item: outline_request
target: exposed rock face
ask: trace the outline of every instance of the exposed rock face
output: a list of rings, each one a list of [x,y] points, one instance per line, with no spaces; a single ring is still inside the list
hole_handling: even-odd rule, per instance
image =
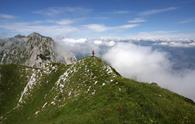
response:
[[[34,67],[44,67],[45,65],[46,64],[52,62],[57,62],[70,63],[71,60],[76,60],[71,58],[75,58],[74,56],[66,55],[66,59],[65,61],[65,57],[60,57],[55,51],[55,43],[52,38],[43,36],[37,33],[33,33],[27,36],[17,35],[15,37],[7,39],[1,40],[0,41],[0,64],[20,64],[29,66]]]

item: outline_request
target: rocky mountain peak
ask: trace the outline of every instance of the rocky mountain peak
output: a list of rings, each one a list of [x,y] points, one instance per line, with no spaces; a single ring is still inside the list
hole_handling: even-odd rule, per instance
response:
[[[40,34],[36,32],[34,32],[30,34],[26,37],[45,37]]]
[[[54,42],[52,38],[50,37],[44,36],[38,33],[34,32],[32,33],[27,36],[27,40],[29,41],[38,42]]]
[[[58,60],[58,58],[60,58],[56,50],[55,49],[55,45],[56,45],[53,39],[49,37],[47,37],[35,32],[34,32],[27,36],[17,35],[15,37],[7,39],[7,40],[3,42],[3,43],[0,47],[1,47],[0,52],[0,64],[18,64],[25,65],[33,67],[44,67],[45,65],[46,64],[52,62],[63,62],[68,63],[65,59],[65,57],[63,57],[64,59],[64,61]],[[73,58],[71,57],[73,56],[69,57],[67,58]]]

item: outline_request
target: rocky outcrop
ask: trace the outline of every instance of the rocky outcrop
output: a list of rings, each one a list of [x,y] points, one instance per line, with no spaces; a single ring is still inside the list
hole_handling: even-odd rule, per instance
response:
[[[70,63],[73,61],[75,61],[75,57],[67,54],[66,53],[65,57],[59,56],[55,50],[55,45],[56,45],[53,39],[49,37],[43,36],[37,33],[33,33],[27,36],[17,35],[15,37],[7,39],[0,40],[0,64],[18,64],[25,65],[33,67],[44,67],[45,65],[46,64],[52,62]]]

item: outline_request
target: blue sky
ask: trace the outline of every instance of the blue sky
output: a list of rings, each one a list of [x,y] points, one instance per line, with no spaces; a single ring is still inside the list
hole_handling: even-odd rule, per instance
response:
[[[137,0],[70,0],[9,0],[0,0],[0,36],[2,37],[11,36],[17,34],[22,34],[26,35],[32,32],[38,32],[42,34],[51,36],[57,38],[61,37],[82,38],[129,38],[142,39],[146,38],[151,39],[195,39],[195,7],[195,0],[190,0],[186,1],[182,0],[151,0],[149,1]]]

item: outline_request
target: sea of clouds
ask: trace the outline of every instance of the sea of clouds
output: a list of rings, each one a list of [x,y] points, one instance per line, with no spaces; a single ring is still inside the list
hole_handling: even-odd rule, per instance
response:
[[[169,59],[169,54],[165,51],[160,51],[151,47],[153,46],[143,46],[133,42],[128,42],[109,40],[101,39],[97,40],[79,39],[64,39],[56,41],[65,51],[69,51],[79,57],[90,55],[92,50],[95,50],[97,56],[102,58],[113,67],[122,75],[125,77],[148,83],[155,82],[162,87],[170,90],[187,97],[193,99],[195,102],[195,70],[188,68],[184,68],[176,71],[173,67],[174,62]],[[161,42],[155,42],[160,45],[166,45],[171,47],[193,47],[195,49],[193,41],[189,41],[189,45],[185,42],[179,42],[174,41],[175,43],[169,41]],[[176,44],[175,46],[172,44]]]

